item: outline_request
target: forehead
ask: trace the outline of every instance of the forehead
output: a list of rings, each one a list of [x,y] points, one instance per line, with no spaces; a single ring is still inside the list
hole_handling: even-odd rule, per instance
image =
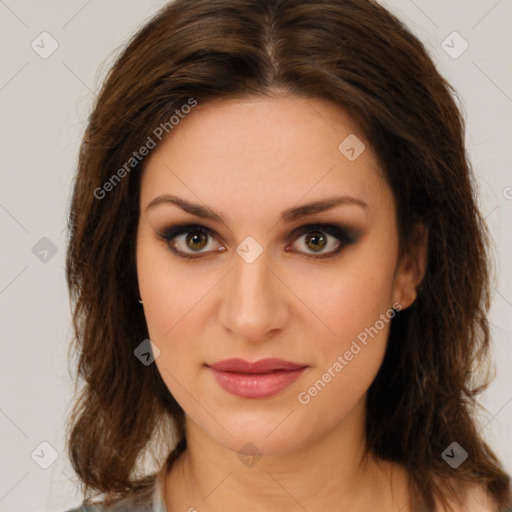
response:
[[[307,98],[261,98],[257,97],[216,101],[197,106],[181,120],[153,152],[146,164],[142,180],[141,199],[142,207],[158,194],[180,192],[194,202],[198,197],[222,210],[225,205],[241,206],[247,215],[262,214],[266,209],[290,205],[301,201],[321,199],[327,195],[344,194],[360,198],[371,204],[385,201],[387,190],[377,158],[361,132],[346,112],[327,100]],[[355,149],[357,158],[347,158],[346,147]]]

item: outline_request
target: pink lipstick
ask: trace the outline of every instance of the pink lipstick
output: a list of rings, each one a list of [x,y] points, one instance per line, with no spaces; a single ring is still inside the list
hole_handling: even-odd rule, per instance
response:
[[[270,397],[282,391],[298,379],[308,365],[272,358],[262,359],[255,362],[246,361],[242,359],[235,358],[221,361],[207,365],[218,383],[223,389],[237,396],[255,399]]]

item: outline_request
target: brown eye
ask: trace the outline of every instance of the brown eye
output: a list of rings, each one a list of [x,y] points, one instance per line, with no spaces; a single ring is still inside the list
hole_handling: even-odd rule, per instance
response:
[[[318,259],[332,257],[339,253],[346,246],[355,243],[359,235],[353,230],[330,224],[321,224],[317,223],[300,227],[294,230],[289,239],[295,240],[294,246],[300,242],[300,246],[290,250],[305,257]],[[163,233],[158,233],[158,237],[163,241],[174,254],[184,259],[197,259],[216,252],[223,252],[227,249],[217,242],[217,248],[215,248],[216,237],[214,232],[208,228],[198,225],[185,224],[173,226]],[[290,248],[286,247],[285,251],[289,252]]]
[[[207,242],[207,237],[208,235],[201,231],[193,231],[188,234],[186,238],[186,244],[190,249],[195,250],[201,250],[206,246]]]
[[[318,232],[312,232],[307,234],[306,240],[306,245],[314,251],[321,251],[327,244],[327,239],[322,233],[317,231]]]
[[[216,239],[213,232],[208,228],[198,225],[184,224],[186,225],[177,225],[167,229],[162,233],[158,233],[158,237],[165,243],[172,252],[181,258],[186,259],[194,259],[203,257],[210,253],[226,251],[220,243],[215,243]]]
[[[318,223],[300,227],[293,231],[291,238],[297,241],[291,246],[294,247],[293,252],[299,253],[307,258],[314,258],[318,259],[332,257],[339,253],[343,249],[347,246],[356,242],[358,236],[353,230],[349,230],[333,224],[318,224]]]

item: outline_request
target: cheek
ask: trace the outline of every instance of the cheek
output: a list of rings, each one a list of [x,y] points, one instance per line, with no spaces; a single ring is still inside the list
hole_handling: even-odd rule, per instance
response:
[[[391,289],[389,274],[381,273],[365,273],[348,275],[338,281],[334,286],[331,281],[332,293],[321,317],[337,335],[316,340],[317,363],[296,393],[297,402],[312,423],[318,422],[315,418],[323,418],[316,428],[321,429],[328,425],[334,425],[347,415],[365,395],[380,367],[384,356],[391,323],[394,314],[389,300]]]
[[[137,269],[139,289],[144,302],[144,311],[150,335],[155,342],[167,346],[170,340],[176,337],[176,333],[182,325],[186,324],[189,331],[191,327],[190,319],[201,299],[214,284],[214,277],[207,274],[200,275],[195,271],[191,271],[173,261],[173,257],[160,242],[150,239],[150,235],[145,235],[140,238],[137,250]]]
[[[333,341],[327,344],[327,349],[331,345],[341,348],[355,338],[364,330],[374,325],[382,315],[390,311],[392,294],[394,262],[393,255],[389,254],[382,258],[375,259],[371,253],[366,257],[364,252],[360,252],[349,258],[336,270],[325,274],[317,284],[310,283],[309,289],[314,291],[314,295],[310,293],[312,308],[335,335],[324,339]]]
[[[367,250],[358,252],[356,257],[346,259],[336,272],[331,272],[328,279],[324,279],[321,286],[315,286],[315,309],[320,312],[319,316],[335,335],[317,338],[315,349],[318,355],[317,364],[304,386],[300,389],[297,397],[300,404],[310,410],[316,409],[333,418],[341,417],[349,411],[365,393],[373,381],[382,361],[386,347],[389,330],[394,313],[391,308],[392,285],[395,255],[393,250],[382,250],[379,257],[376,257],[376,248],[368,245]],[[329,409],[329,403],[336,403],[339,407]]]
[[[137,251],[137,268],[140,292],[144,302],[143,307],[150,338],[160,351],[155,363],[162,378],[173,397],[188,411],[195,403],[190,394],[200,396],[197,387],[197,374],[204,360],[204,323],[208,316],[208,293],[220,279],[215,273],[188,263],[182,264],[178,262],[159,244],[150,239],[141,239]]]

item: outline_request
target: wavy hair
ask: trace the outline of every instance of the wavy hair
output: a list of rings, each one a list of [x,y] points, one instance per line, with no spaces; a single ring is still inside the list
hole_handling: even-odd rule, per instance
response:
[[[375,151],[396,199],[400,249],[407,252],[414,243],[414,225],[423,223],[429,232],[428,265],[415,303],[392,320],[386,353],[381,368],[367,394],[366,442],[369,454],[404,465],[428,508],[434,511],[436,501],[446,505],[460,490],[482,484],[501,510],[510,502],[509,477],[481,437],[475,420],[476,396],[488,383],[476,381],[477,371],[486,367],[490,336],[488,322],[490,267],[488,255],[489,234],[476,204],[476,187],[464,144],[465,127],[455,91],[439,73],[421,42],[392,14],[373,0],[176,0],[166,5],[132,37],[110,68],[91,113],[80,150],[69,215],[69,236],[66,260],[66,276],[73,308],[73,340],[70,348],[77,356],[76,395],[66,431],[69,456],[87,500],[101,493],[105,504],[115,503],[128,494],[141,492],[151,482],[143,467],[149,454],[158,465],[166,458],[168,466],[185,450],[184,412],[167,389],[155,365],[141,365],[133,351],[149,335],[138,292],[135,253],[141,175],[147,157],[137,162],[104,198],[97,193],[164,122],[193,97],[200,105],[216,98],[290,96],[327,99],[349,113]],[[467,460],[455,471],[440,455],[455,440],[469,453]]]

